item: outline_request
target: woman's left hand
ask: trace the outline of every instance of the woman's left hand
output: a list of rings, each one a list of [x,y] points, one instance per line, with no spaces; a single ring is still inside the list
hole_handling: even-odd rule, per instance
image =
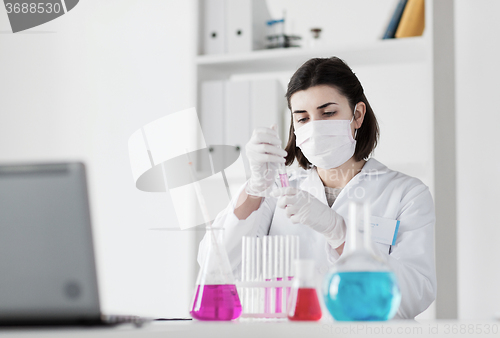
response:
[[[317,232],[322,233],[333,248],[337,248],[345,241],[346,231],[346,226],[342,217],[329,207],[307,192],[303,190],[288,187],[274,190],[270,195],[278,198],[277,206],[285,210],[286,216],[295,224],[300,223],[310,227]]]

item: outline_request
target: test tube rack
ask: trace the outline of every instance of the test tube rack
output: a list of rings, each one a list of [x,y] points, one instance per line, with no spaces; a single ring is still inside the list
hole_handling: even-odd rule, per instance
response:
[[[252,237],[246,236],[242,238],[242,251],[241,280],[236,282],[237,289],[243,309],[241,318],[286,318],[288,300],[294,275],[293,262],[299,258],[299,237],[291,235],[278,235],[276,236]]]

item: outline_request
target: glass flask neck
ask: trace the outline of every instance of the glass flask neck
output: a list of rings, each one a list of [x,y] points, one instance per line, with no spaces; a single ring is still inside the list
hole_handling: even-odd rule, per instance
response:
[[[294,267],[295,275],[294,279],[293,286],[297,288],[313,288],[316,286],[315,273],[315,264],[314,260],[296,260],[294,263]]]
[[[210,239],[209,244],[209,246],[220,245],[224,244],[223,243],[224,233],[224,228],[219,228],[207,227],[206,230],[206,234],[209,238]]]
[[[348,230],[345,249],[340,258],[335,265],[335,271],[387,271],[391,269],[388,267],[386,259],[379,255],[374,248],[371,236],[370,210],[369,205],[357,202],[350,202],[349,207]]]
[[[348,239],[347,252],[350,253],[357,251],[362,251],[373,252],[371,236],[370,208],[368,203],[350,202],[349,207],[348,234]]]
[[[225,248],[223,239],[224,233],[224,228],[218,228],[206,227],[206,240],[208,241],[205,252],[205,256],[201,265],[197,280],[197,285],[214,284],[234,284],[235,282],[228,256]]]

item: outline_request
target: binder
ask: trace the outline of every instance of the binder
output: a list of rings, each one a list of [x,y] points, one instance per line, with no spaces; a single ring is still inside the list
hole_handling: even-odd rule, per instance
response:
[[[225,16],[225,0],[204,0],[203,5],[203,12],[203,54],[221,54],[226,52],[226,39]]]
[[[212,81],[204,81],[201,85],[201,123],[207,145],[220,145],[224,144],[224,131],[222,122],[224,118],[224,81],[220,80],[214,80]]]
[[[251,18],[252,8],[251,0],[226,0],[226,21],[227,53],[237,53],[250,52],[252,49],[252,16]]]
[[[216,145],[224,145],[224,108],[225,110],[224,95],[225,81],[219,80],[212,81],[204,81],[201,85],[201,110],[200,114],[201,124],[206,143],[212,153],[219,150],[217,147],[210,147]],[[200,161],[202,167],[197,169],[204,171],[211,171],[211,164],[204,159]]]
[[[280,137],[283,141],[285,127],[283,123],[284,110],[286,106],[286,100],[284,96],[284,90],[279,81],[275,79],[260,79],[251,81],[251,105],[251,130],[260,127],[269,127],[274,124],[276,124],[280,133]]]
[[[265,48],[266,42],[266,23],[271,17],[265,0],[226,0],[226,10],[225,14],[226,22],[227,53],[243,53]]]
[[[389,23],[385,32],[383,36],[383,39],[388,39],[395,38],[395,34],[401,19],[404,10],[407,3],[407,0],[399,0],[399,1]]]
[[[245,145],[249,140],[251,135],[251,131],[250,127],[251,123],[250,96],[250,81],[227,81],[225,87],[225,98],[224,121],[224,132],[225,138],[224,143],[235,147],[235,151],[240,151],[244,162],[246,172],[248,173],[249,171],[248,161],[245,154]]]
[[[397,30],[394,37],[399,38],[417,36],[422,36],[425,26],[425,0],[408,0],[403,13]]]

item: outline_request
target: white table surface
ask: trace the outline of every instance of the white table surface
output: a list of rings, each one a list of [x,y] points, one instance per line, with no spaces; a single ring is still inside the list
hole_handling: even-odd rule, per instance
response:
[[[87,337],[118,338],[197,337],[255,337],[259,338],[270,337],[274,338],[283,337],[389,337],[500,337],[500,322],[494,320],[474,321],[456,320],[414,321],[396,320],[385,322],[336,322],[325,320],[318,322],[292,322],[284,320],[278,321],[253,321],[245,319],[232,322],[211,322],[189,321],[163,322],[153,322],[137,328],[129,324],[125,324],[113,327],[35,328],[0,328],[0,338],[67,337],[83,338]]]

